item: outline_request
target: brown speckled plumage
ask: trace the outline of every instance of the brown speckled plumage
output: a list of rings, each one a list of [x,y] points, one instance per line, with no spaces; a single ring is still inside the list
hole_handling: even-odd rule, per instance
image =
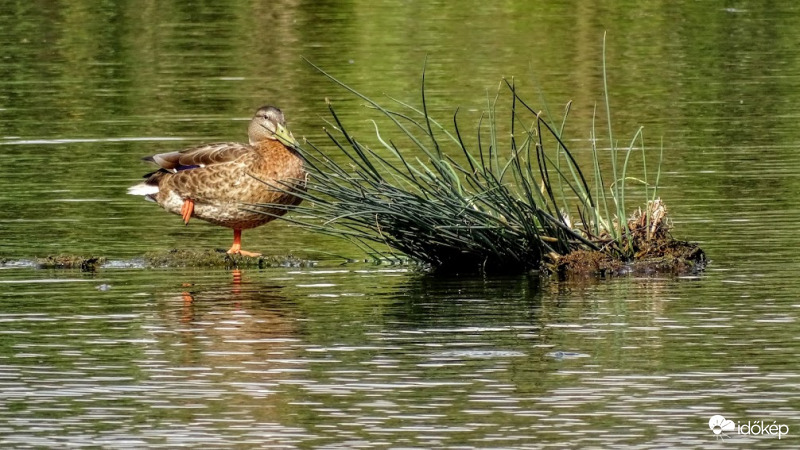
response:
[[[263,107],[258,110],[249,127],[250,144],[222,143],[205,145],[180,151],[157,154],[144,159],[154,162],[160,166],[159,170],[150,174],[144,182],[129,189],[129,193],[143,195],[155,201],[169,212],[181,215],[184,204],[188,201],[193,203],[192,217],[233,229],[237,232],[262,225],[272,220],[272,216],[247,210],[245,205],[269,203],[295,205],[300,203],[300,198],[280,190],[287,189],[286,183],[294,183],[295,189],[304,189],[306,175],[302,159],[296,151],[282,142],[293,142],[292,135],[285,130],[283,114],[275,107]],[[279,215],[286,211],[274,209],[272,213]]]

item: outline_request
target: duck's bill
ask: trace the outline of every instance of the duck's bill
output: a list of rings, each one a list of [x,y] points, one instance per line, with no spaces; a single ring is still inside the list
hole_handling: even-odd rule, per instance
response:
[[[276,130],[274,133],[275,138],[280,141],[284,145],[290,147],[297,147],[299,144],[295,139],[290,131],[288,131],[282,124],[277,124]]]

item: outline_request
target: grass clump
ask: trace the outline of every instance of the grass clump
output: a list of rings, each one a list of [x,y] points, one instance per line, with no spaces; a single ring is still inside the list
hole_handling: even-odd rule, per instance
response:
[[[309,176],[307,191],[297,194],[305,201],[286,219],[316,231],[349,239],[377,259],[395,259],[407,256],[435,270],[461,272],[518,272],[542,269],[558,272],[575,265],[578,255],[589,255],[585,267],[595,267],[603,257],[620,266],[653,249],[647,242],[661,242],[670,235],[665,209],[657,196],[658,172],[655,183],[649,185],[641,127],[626,148],[618,149],[609,129],[611,172],[611,184],[606,188],[595,131],[591,135],[592,166],[589,178],[561,137],[570,106],[557,126],[522,99],[513,80],[505,80],[501,86],[507,100],[508,125],[502,131],[497,122],[501,93],[487,102],[487,109],[478,124],[477,137],[465,140],[456,109],[449,127],[433,118],[428,110],[423,73],[419,108],[391,98],[392,107],[382,105],[315,66],[325,76],[365,102],[377,116],[372,122],[375,133],[372,146],[354,136],[328,101],[332,125],[325,130],[333,145],[322,149],[309,141],[298,147],[306,160]],[[626,181],[644,184],[645,207],[628,219],[625,208]],[[640,151],[644,168],[641,178],[631,178],[628,171],[632,153]],[[255,209],[282,207],[277,205],[254,205]]]

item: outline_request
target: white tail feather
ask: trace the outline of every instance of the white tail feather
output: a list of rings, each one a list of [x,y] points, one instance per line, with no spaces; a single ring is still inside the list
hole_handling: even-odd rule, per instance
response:
[[[139,183],[139,184],[132,186],[128,188],[127,193],[131,195],[139,195],[144,196],[155,195],[159,192],[159,188],[157,185],[153,185],[144,183]]]

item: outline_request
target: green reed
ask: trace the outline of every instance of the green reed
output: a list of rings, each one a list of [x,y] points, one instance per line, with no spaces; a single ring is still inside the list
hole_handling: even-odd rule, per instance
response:
[[[300,206],[252,205],[258,211],[276,207],[294,210],[285,219],[315,231],[348,239],[377,259],[398,259],[409,257],[435,269],[449,271],[519,272],[539,268],[542,262],[578,249],[613,249],[622,258],[632,258],[627,232],[624,207],[625,181],[634,144],[643,140],[640,128],[625,152],[625,160],[617,173],[617,149],[612,139],[611,153],[613,182],[606,194],[594,128],[591,133],[594,189],[562,138],[569,106],[558,128],[550,123],[520,96],[513,80],[505,80],[496,97],[487,100],[487,107],[478,124],[476,136],[467,144],[456,110],[448,126],[429,115],[423,70],[420,108],[390,98],[391,106],[384,106],[310,63],[325,76],[365,102],[379,120],[372,120],[375,135],[371,146],[352,135],[330,102],[331,125],[325,131],[332,144],[323,148],[307,141],[303,145],[295,144],[304,157],[309,174],[307,189],[295,194],[304,200]],[[502,91],[509,102],[510,138],[505,142],[498,127],[498,105]],[[276,188],[289,190],[293,187],[288,183]]]

